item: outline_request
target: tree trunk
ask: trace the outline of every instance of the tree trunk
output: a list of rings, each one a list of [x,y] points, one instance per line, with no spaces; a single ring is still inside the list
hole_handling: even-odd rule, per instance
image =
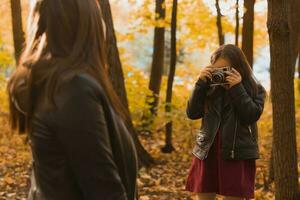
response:
[[[216,0],[215,7],[216,5],[217,14],[217,18],[216,23],[218,31],[219,44],[220,46],[224,44],[225,41],[223,32],[222,27],[222,16],[219,4],[219,0]]]
[[[291,30],[290,37],[292,48],[291,46],[292,56],[292,60],[291,62],[292,66],[296,67],[297,55],[298,57],[300,46],[300,11],[299,13],[300,5],[300,1],[298,0],[290,0],[291,2],[290,4],[289,19]]]
[[[300,51],[299,49],[298,60],[298,84],[297,89],[298,87],[298,91],[300,94]],[[299,48],[300,50],[300,45]]]
[[[235,35],[235,45],[238,46],[239,44],[239,0],[236,0],[236,6],[235,4],[236,8],[236,20]]]
[[[298,191],[297,151],[296,144],[295,115],[294,81],[294,75],[295,67],[291,65],[291,50],[290,29],[288,17],[290,0],[268,0],[268,29],[270,41],[271,67],[271,93],[273,113],[273,149],[274,169],[275,191],[275,198],[281,200],[294,200],[299,199]]]
[[[151,113],[154,114],[156,113],[156,109],[158,104],[158,100],[160,89],[162,76],[164,60],[164,42],[165,38],[164,34],[165,32],[165,28],[163,27],[155,27],[154,34],[154,42],[151,72],[149,87],[149,88],[153,93],[154,100],[151,109]],[[156,15],[156,20],[164,20],[165,18],[165,1],[163,0],[156,0],[156,7],[155,11]]]
[[[251,67],[253,67],[253,47],[254,27],[254,10],[255,0],[244,0],[244,10],[245,10],[243,19],[242,38],[242,49]]]
[[[14,48],[14,53],[17,66],[18,65],[21,53],[22,53],[24,42],[25,44],[25,38],[23,30],[22,21],[22,13],[20,0],[12,0],[10,1],[11,5],[11,9],[12,23],[13,36]]]
[[[147,109],[144,111],[142,119],[143,124],[142,125],[144,132],[150,132],[149,127],[152,123],[157,113],[157,109],[159,100],[159,96],[162,78],[164,63],[164,59],[165,37],[165,30],[164,26],[156,26],[154,30],[154,40],[153,49],[152,62],[150,78],[149,85],[149,89],[152,94],[146,97],[146,103],[149,110]],[[157,21],[161,20],[165,20],[165,0],[156,0],[155,13],[155,20]]]
[[[273,145],[271,151],[271,156],[269,162],[269,171],[268,184],[268,188],[270,185],[274,180],[274,163],[273,154],[274,156],[273,151]]]
[[[289,18],[291,26],[290,27],[292,31],[291,30],[290,37],[290,41],[292,46],[291,51],[292,58],[291,59],[291,66],[295,66],[296,64],[297,57],[299,52],[299,48],[298,45],[300,41],[298,35],[300,20],[299,11],[298,13],[298,8],[300,8],[300,1],[298,1],[292,0],[292,1],[290,4],[290,10],[291,10]],[[274,180],[274,167],[273,154],[271,154],[270,164],[269,169],[269,184],[273,182]],[[273,147],[272,150],[273,152]]]
[[[124,80],[123,72],[118,50],[117,46],[117,42],[114,29],[113,20],[110,7],[109,0],[101,0],[99,1],[106,26],[106,30],[107,52],[110,78],[112,82],[114,88],[118,95],[120,99],[124,104],[127,110],[130,114],[127,97]],[[148,166],[154,163],[153,159],[143,147],[140,142],[136,131],[134,127],[131,119],[129,114],[129,119],[127,119],[127,127],[131,134],[135,143],[138,154],[139,160],[139,164],[144,166]]]
[[[300,51],[299,49],[298,60],[298,71],[299,85],[300,83]],[[300,88],[299,86],[299,90],[300,92]],[[300,50],[300,47],[299,48]]]
[[[177,16],[177,0],[173,0],[172,12],[171,27],[171,54],[170,69],[168,79],[167,89],[165,110],[168,116],[172,117],[171,116],[172,94],[173,83],[176,69],[177,52],[176,47],[176,36]],[[172,144],[172,127],[173,123],[171,118],[170,121],[167,122],[166,126],[166,130],[165,145],[162,149],[162,152],[167,153],[169,153],[175,150]]]

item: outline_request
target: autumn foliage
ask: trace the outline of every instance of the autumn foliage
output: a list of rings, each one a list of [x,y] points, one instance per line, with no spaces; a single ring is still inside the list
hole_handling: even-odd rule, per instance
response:
[[[178,29],[177,52],[178,58],[175,79],[173,87],[172,111],[166,115],[165,108],[165,93],[167,86],[167,75],[170,57],[166,54],[161,89],[158,107],[158,113],[151,127],[151,135],[140,135],[139,137],[146,150],[154,157],[157,162],[153,167],[140,169],[138,180],[139,193],[142,200],[184,199],[193,199],[192,195],[184,191],[185,183],[192,157],[191,150],[194,143],[195,133],[201,122],[187,119],[185,111],[187,100],[198,76],[199,70],[202,66],[209,63],[210,52],[218,46],[218,38],[216,26],[216,18],[214,8],[208,1],[182,0],[178,5]],[[126,31],[121,30],[118,26],[123,18],[124,12],[117,13],[122,7],[119,1],[111,1],[113,12],[116,22],[116,28],[121,60],[123,68],[128,101],[133,123],[137,128],[141,126],[141,120],[144,111],[148,109],[144,99],[151,93],[148,89],[151,53],[153,30],[154,26],[162,26],[166,28],[166,33],[169,34],[170,28],[172,0],[166,0],[166,19],[155,21],[153,0],[145,0],[140,3],[130,0],[128,5],[132,7],[130,15],[125,17],[126,23]],[[31,155],[27,136],[10,133],[7,117],[8,113],[7,96],[5,91],[8,76],[15,67],[13,48],[11,35],[10,14],[3,12],[10,7],[6,4],[2,4],[0,8],[1,17],[0,22],[0,199],[21,199],[26,197],[29,187],[31,160]],[[257,161],[256,196],[257,200],[274,199],[274,183],[270,182],[269,166],[272,144],[272,110],[271,99],[267,98],[265,110],[259,122],[259,143],[261,158]],[[268,46],[266,23],[267,10],[260,10],[255,13],[254,48],[254,57],[259,58],[263,52],[262,50]],[[235,12],[234,2],[231,6],[223,6],[223,30],[226,34],[227,41],[233,43],[234,39],[235,23],[230,13]],[[170,154],[163,154],[160,148],[164,146],[165,124],[173,119],[173,144],[175,151]],[[296,132],[300,133],[300,93],[296,87]],[[23,17],[28,13],[28,5],[23,2]],[[298,135],[297,141],[298,145],[297,149],[300,153],[300,139]],[[295,86],[300,85],[299,80],[295,80]],[[257,0],[256,4],[263,4],[261,0]],[[169,45],[166,41],[166,48],[168,50]],[[300,171],[300,163],[298,163],[298,171]],[[269,65],[267,60],[264,65]],[[170,38],[166,35],[166,40]]]

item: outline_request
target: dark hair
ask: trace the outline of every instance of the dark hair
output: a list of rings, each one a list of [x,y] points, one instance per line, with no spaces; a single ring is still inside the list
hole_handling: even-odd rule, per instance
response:
[[[11,77],[8,86],[10,109],[10,121],[12,129],[17,129],[23,131],[29,131],[30,127],[30,119],[32,114],[34,103],[34,97],[37,89],[43,87],[45,90],[49,101],[55,106],[54,95],[61,85],[65,81],[80,71],[86,72],[96,79],[103,88],[110,101],[113,108],[122,118],[126,119],[127,111],[115,93],[108,75],[105,41],[105,36],[101,11],[98,1],[94,0],[37,0],[32,8],[29,18],[30,29],[28,31],[28,37],[26,42],[26,46],[22,54],[19,66]],[[21,113],[16,107],[12,98],[15,92],[17,81],[24,78],[28,81],[28,98],[29,106],[27,114]]]
[[[241,74],[242,78],[242,83],[246,90],[249,95],[253,97],[257,94],[258,90],[258,84],[254,76],[252,69],[249,64],[246,57],[243,52],[240,48],[232,44],[221,45],[212,55],[211,58],[211,64],[213,64],[220,58],[222,58],[228,61],[234,69],[235,69]]]

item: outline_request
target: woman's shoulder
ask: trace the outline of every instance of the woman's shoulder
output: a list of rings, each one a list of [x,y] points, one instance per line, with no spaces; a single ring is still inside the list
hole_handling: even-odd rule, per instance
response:
[[[74,92],[83,93],[88,92],[103,93],[103,89],[101,85],[93,76],[86,72],[78,72],[76,73],[75,73],[68,79],[62,83],[63,92]]]
[[[257,83],[258,95],[262,95],[266,96],[267,92],[263,85],[259,82]]]
[[[55,97],[55,101],[58,106],[68,102],[70,101],[74,101],[75,99],[79,101],[86,101],[89,99],[97,99],[101,98],[104,94],[103,89],[100,83],[91,75],[85,72],[78,72],[80,73],[75,73],[71,76],[63,81],[60,86]]]

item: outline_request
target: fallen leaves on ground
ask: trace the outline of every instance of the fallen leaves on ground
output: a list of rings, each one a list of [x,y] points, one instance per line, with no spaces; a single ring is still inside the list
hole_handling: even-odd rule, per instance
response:
[[[24,142],[25,138],[15,134],[10,133],[8,124],[6,118],[0,118],[0,200],[25,200],[29,189],[29,176],[30,162],[31,158],[29,148]]]
[[[191,151],[193,144],[193,133],[199,125],[198,122],[192,123],[186,119],[174,124],[173,143],[176,150],[170,154],[163,154],[160,150],[164,145],[164,127],[160,125],[160,128],[156,128],[154,132],[148,136],[140,136],[142,142],[144,146],[156,160],[156,164],[149,168],[142,168],[139,172],[138,181],[140,200],[190,200],[195,199],[194,195],[184,190],[187,177],[192,158]],[[25,143],[25,137],[10,133],[6,117],[0,117],[0,200],[25,200],[29,189],[30,166],[31,160],[29,145]],[[257,160],[256,186],[255,199],[260,200],[267,200],[274,199],[274,184],[268,184],[269,171],[269,163],[272,139],[271,134],[272,130],[270,105],[267,105],[266,110],[259,124],[260,134],[259,143],[261,155],[261,159]],[[298,151],[300,146],[298,141]],[[298,117],[297,121],[299,121],[299,114]]]

